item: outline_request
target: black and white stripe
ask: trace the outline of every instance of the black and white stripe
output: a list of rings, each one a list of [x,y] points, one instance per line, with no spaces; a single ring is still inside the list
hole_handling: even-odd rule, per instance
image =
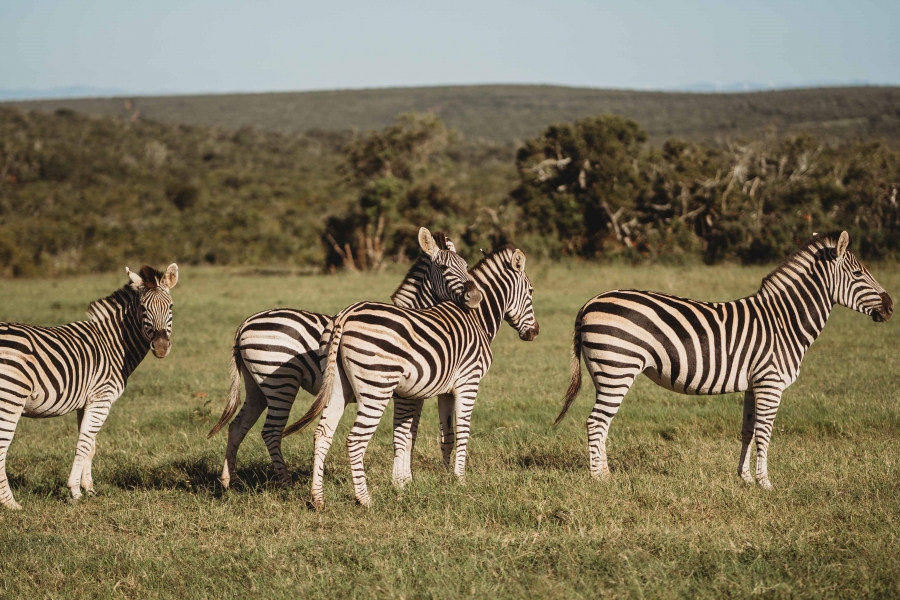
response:
[[[316,430],[312,490],[313,501],[319,506],[323,506],[322,484],[324,461],[346,403],[355,397],[359,411],[347,441],[356,498],[363,505],[371,504],[363,464],[365,450],[391,397],[398,396],[398,407],[395,411],[395,481],[407,471],[418,411],[409,407],[435,395],[441,399],[442,444],[447,463],[453,440],[448,430],[451,411],[455,405],[456,427],[456,456],[454,471],[459,480],[464,479],[470,420],[479,384],[493,361],[490,344],[505,319],[517,330],[521,339],[532,341],[539,331],[532,307],[533,288],[525,272],[525,255],[509,245],[483,258],[470,272],[484,296],[477,309],[467,310],[448,302],[426,310],[411,310],[373,302],[357,303],[339,313],[322,338],[328,340],[325,379],[321,390],[306,415],[285,430],[285,436],[303,428],[321,413],[322,417]]]
[[[225,461],[221,477],[222,484],[227,488],[234,472],[237,453],[240,445],[263,411],[267,411],[262,436],[270,455],[276,475],[283,484],[289,480],[281,449],[282,433],[299,388],[316,395],[322,385],[319,348],[321,336],[332,320],[330,316],[296,309],[280,308],[258,313],[245,320],[236,333],[232,356],[232,384],[228,402],[221,418],[208,435],[214,436],[234,415],[240,402],[240,385],[243,377],[246,396],[243,406],[229,427]],[[475,307],[482,298],[468,273],[466,261],[457,254],[451,241],[439,231],[433,235],[424,227],[419,231],[420,256],[391,298],[395,305],[411,308],[425,308],[447,300]]]
[[[731,302],[708,303],[652,292],[632,290],[611,291],[592,298],[577,314],[573,344],[572,377],[557,424],[563,417],[577,395],[581,384],[580,358],[583,357],[596,389],[595,405],[587,421],[590,473],[597,478],[608,475],[606,440],[610,424],[637,375],[643,373],[662,387],[685,394],[718,394],[745,391],[739,475],[752,484],[749,447],[755,436],[757,453],[755,480],[764,488],[771,488],[767,467],[767,453],[774,420],[784,390],[797,379],[804,354],[822,330],[835,303],[872,316],[874,321],[886,321],[892,315],[893,301],[863,265],[847,249],[850,239],[846,232],[815,236],[764,279],[757,294]]]
[[[44,418],[64,415],[77,410],[79,433],[73,466],[67,483],[73,500],[79,500],[83,491],[93,494],[91,466],[96,446],[96,436],[107,417],[111,406],[123,392],[128,378],[150,349],[159,359],[169,354],[172,325],[172,302],[170,290],[178,281],[178,267],[172,263],[164,274],[145,266],[138,275],[126,269],[131,282],[106,298],[93,302],[88,309],[89,320],[56,327],[42,327],[20,324],[0,323],[0,504],[7,508],[21,508],[14,498],[6,474],[7,453],[20,417]]]

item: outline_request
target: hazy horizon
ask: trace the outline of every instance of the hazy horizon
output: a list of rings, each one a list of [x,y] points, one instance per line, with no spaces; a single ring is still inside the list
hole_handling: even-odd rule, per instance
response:
[[[130,5],[97,0],[76,5],[58,0],[8,0],[0,8],[5,34],[0,40],[0,53],[13,59],[0,63],[0,89],[21,99],[72,90],[109,95],[188,95],[501,84],[557,85],[582,88],[672,91],[732,91],[857,84],[900,85],[900,45],[894,42],[892,24],[900,21],[900,3],[826,0],[813,8],[797,0],[766,0],[734,6],[702,0],[677,5],[660,0],[643,3],[564,1],[551,4],[513,1],[436,3],[390,2],[374,6],[357,0],[328,5],[271,0],[254,3],[162,0],[158,3]]]

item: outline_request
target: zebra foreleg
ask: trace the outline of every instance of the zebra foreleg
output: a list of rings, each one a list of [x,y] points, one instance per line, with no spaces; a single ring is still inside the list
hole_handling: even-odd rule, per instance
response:
[[[454,473],[459,483],[465,483],[466,471],[467,447],[470,434],[471,417],[478,391],[478,381],[463,387],[457,387],[453,395],[455,407],[456,425],[456,447]]]
[[[756,412],[755,435],[757,450],[756,473],[756,481],[764,489],[773,489],[768,475],[767,464],[767,454],[775,417],[781,400],[782,390],[775,384],[768,382],[754,387],[754,391]]]
[[[394,486],[401,487],[413,479],[411,464],[413,451],[421,412],[424,403],[420,401],[403,399],[398,397],[394,399],[394,430],[393,444],[394,448],[393,479]]]
[[[742,446],[738,468],[738,473],[744,482],[750,485],[754,484],[755,481],[750,469],[750,450],[752,442],[754,438],[754,431],[756,419],[756,408],[754,396],[752,390],[747,390],[744,395],[743,412],[743,421],[741,433]]]
[[[16,427],[24,408],[25,398],[16,396],[11,398],[8,389],[7,393],[0,397],[0,505],[7,509],[20,510],[21,506],[14,498],[8,480],[6,469],[7,454],[15,432]]]
[[[107,400],[90,402],[84,409],[79,411],[79,435],[72,469],[67,484],[71,494],[71,501],[78,501],[82,496],[82,489],[91,496],[94,492],[93,483],[91,476],[92,461],[96,448],[96,437],[109,414],[111,402]]]
[[[244,403],[238,414],[229,425],[225,459],[220,479],[223,486],[228,489],[235,470],[236,457],[239,447],[247,434],[256,422],[266,407],[266,397],[246,369],[243,374],[246,396]]]
[[[451,458],[455,444],[455,432],[453,424],[454,402],[454,398],[453,394],[443,394],[438,396],[438,408],[440,424],[440,442],[442,455],[445,468],[451,469]]]

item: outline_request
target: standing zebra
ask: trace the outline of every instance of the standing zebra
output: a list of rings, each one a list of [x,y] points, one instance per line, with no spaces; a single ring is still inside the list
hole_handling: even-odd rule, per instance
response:
[[[173,262],[163,274],[146,265],[136,274],[125,268],[131,282],[108,297],[90,303],[87,320],[56,327],[44,327],[0,322],[0,504],[7,508],[20,509],[12,494],[6,473],[7,453],[20,417],[43,418],[60,416],[77,410],[79,433],[73,466],[67,483],[73,501],[80,500],[83,490],[90,495],[94,493],[91,466],[96,446],[95,441],[112,405],[123,392],[128,378],[150,349],[157,358],[166,357],[171,348],[172,302],[170,291],[178,281],[178,268]]]
[[[531,341],[540,332],[532,307],[533,288],[525,272],[525,254],[511,246],[505,246],[481,260],[470,272],[481,289],[483,297],[477,309],[467,311],[452,303],[446,302],[426,310],[410,310],[373,302],[359,302],[336,315],[328,344],[324,383],[311,408],[299,421],[285,429],[284,435],[301,430],[322,412],[322,417],[316,430],[312,490],[313,500],[317,507],[325,506],[322,488],[325,459],[348,397],[355,396],[358,404],[358,414],[347,441],[356,498],[364,507],[371,504],[363,463],[365,450],[391,397],[399,396],[394,420],[395,480],[409,469],[409,457],[418,411],[408,407],[436,395],[441,399],[442,429],[449,425],[449,409],[456,405],[456,456],[454,472],[459,480],[464,480],[469,424],[480,381],[493,362],[490,344],[505,319],[517,330],[522,340]],[[453,446],[444,428],[442,447]]]
[[[797,379],[804,354],[821,332],[835,303],[869,315],[877,322],[888,321],[893,311],[893,301],[867,270],[848,250],[848,232],[816,235],[764,279],[757,294],[732,302],[708,303],[651,292],[633,290],[611,291],[595,297],[582,307],[575,320],[571,380],[557,425],[575,400],[581,385],[581,356],[589,368],[596,391],[596,402],[587,422],[590,468],[593,477],[608,476],[606,440],[611,422],[636,376],[642,372],[662,387],[685,394],[719,394],[744,391],[742,446],[738,469],[741,479],[752,485],[749,449],[755,436],[757,449],[756,480],[765,490],[771,488],[767,467],[767,454],[773,423],[784,390]]]
[[[270,455],[278,479],[285,484],[289,479],[281,449],[282,433],[299,388],[316,395],[322,384],[319,349],[321,335],[332,320],[330,316],[301,310],[281,308],[262,312],[247,318],[237,331],[232,354],[231,387],[228,402],[220,419],[207,436],[214,436],[234,415],[240,402],[240,385],[243,377],[246,397],[243,407],[229,427],[226,456],[221,477],[222,484],[227,488],[234,472],[238,448],[263,411],[267,410],[262,436]],[[391,298],[395,305],[410,308],[427,308],[447,299],[468,306],[477,306],[481,299],[480,293],[468,274],[466,261],[457,254],[451,241],[441,232],[432,235],[424,226],[419,232],[420,256]]]

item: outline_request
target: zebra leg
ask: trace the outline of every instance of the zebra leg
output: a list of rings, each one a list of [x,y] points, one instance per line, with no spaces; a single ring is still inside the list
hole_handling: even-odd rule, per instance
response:
[[[393,481],[394,485],[401,488],[413,478],[411,466],[413,449],[422,408],[424,404],[423,402],[395,397],[394,402],[394,431],[393,444],[394,448]]]
[[[220,480],[224,488],[228,489],[232,478],[235,473],[235,465],[237,452],[246,435],[256,422],[266,407],[266,397],[253,378],[245,369],[243,375],[246,397],[243,405],[237,416],[231,422],[228,429],[228,439],[226,449],[226,455]]]
[[[82,486],[82,478],[86,472],[90,478],[91,468],[91,463],[96,447],[96,436],[107,418],[111,407],[111,401],[107,400],[90,402],[83,410],[80,416],[79,435],[71,473],[66,484],[70,491],[72,501],[78,501],[82,496],[81,488],[84,487],[89,494],[93,494],[93,480],[86,481]]]
[[[451,465],[451,457],[455,444],[455,433],[453,425],[454,399],[453,394],[443,394],[438,396],[438,406],[441,436],[440,442],[442,455],[445,468],[450,469]]]
[[[640,368],[636,372],[630,369],[619,372],[607,365],[604,371],[595,371],[592,376],[596,390],[595,404],[587,421],[587,431],[589,455],[589,466],[591,477],[598,479],[606,479],[610,473],[608,465],[606,442],[611,422],[618,411],[625,396],[632,385],[636,376],[644,369]],[[592,362],[591,366],[596,368],[597,364]]]
[[[738,473],[744,482],[751,485],[755,482],[754,478],[750,470],[750,449],[754,436],[754,430],[756,419],[756,408],[754,395],[752,390],[747,390],[744,395],[743,414],[743,422],[741,434],[742,440],[742,446],[738,469]]]
[[[388,388],[380,388],[365,386],[364,391],[357,388],[356,393],[358,404],[358,411],[356,420],[347,438],[347,446],[356,500],[364,507],[369,507],[372,502],[367,486],[366,476],[364,468],[364,457],[367,447],[392,396],[396,383]]]
[[[269,452],[277,478],[282,485],[288,484],[290,480],[281,449],[281,437],[286,424],[299,387],[293,384],[286,388],[280,388],[278,392],[280,397],[275,397],[271,391],[266,396],[267,413],[261,434],[264,442]],[[260,392],[265,394],[265,390]]]
[[[454,473],[459,483],[465,483],[465,472],[468,440],[470,435],[470,427],[471,417],[478,390],[478,380],[465,386],[457,387],[453,396],[455,405],[456,421],[456,447]]]
[[[767,464],[767,453],[776,414],[781,400],[782,390],[774,384],[769,383],[754,387],[756,411],[755,434],[757,450],[756,475],[757,483],[764,489],[773,489],[768,475]]]
[[[8,480],[6,469],[6,461],[9,447],[13,439],[14,434],[25,405],[25,397],[20,397],[9,390],[5,390],[6,393],[0,396],[0,505],[7,509],[20,510],[21,506],[14,498]]]
[[[83,463],[81,479],[80,485],[82,490],[89,495],[94,495],[95,492],[93,487],[92,472],[92,459],[94,455],[95,445],[91,450],[87,458]],[[85,412],[83,408],[76,410],[78,432],[80,433]]]
[[[332,444],[335,431],[339,423],[346,405],[343,399],[332,395],[332,399],[323,411],[314,435],[314,460],[312,473],[311,492],[312,502],[316,509],[322,509],[325,505],[323,487],[325,460]]]

